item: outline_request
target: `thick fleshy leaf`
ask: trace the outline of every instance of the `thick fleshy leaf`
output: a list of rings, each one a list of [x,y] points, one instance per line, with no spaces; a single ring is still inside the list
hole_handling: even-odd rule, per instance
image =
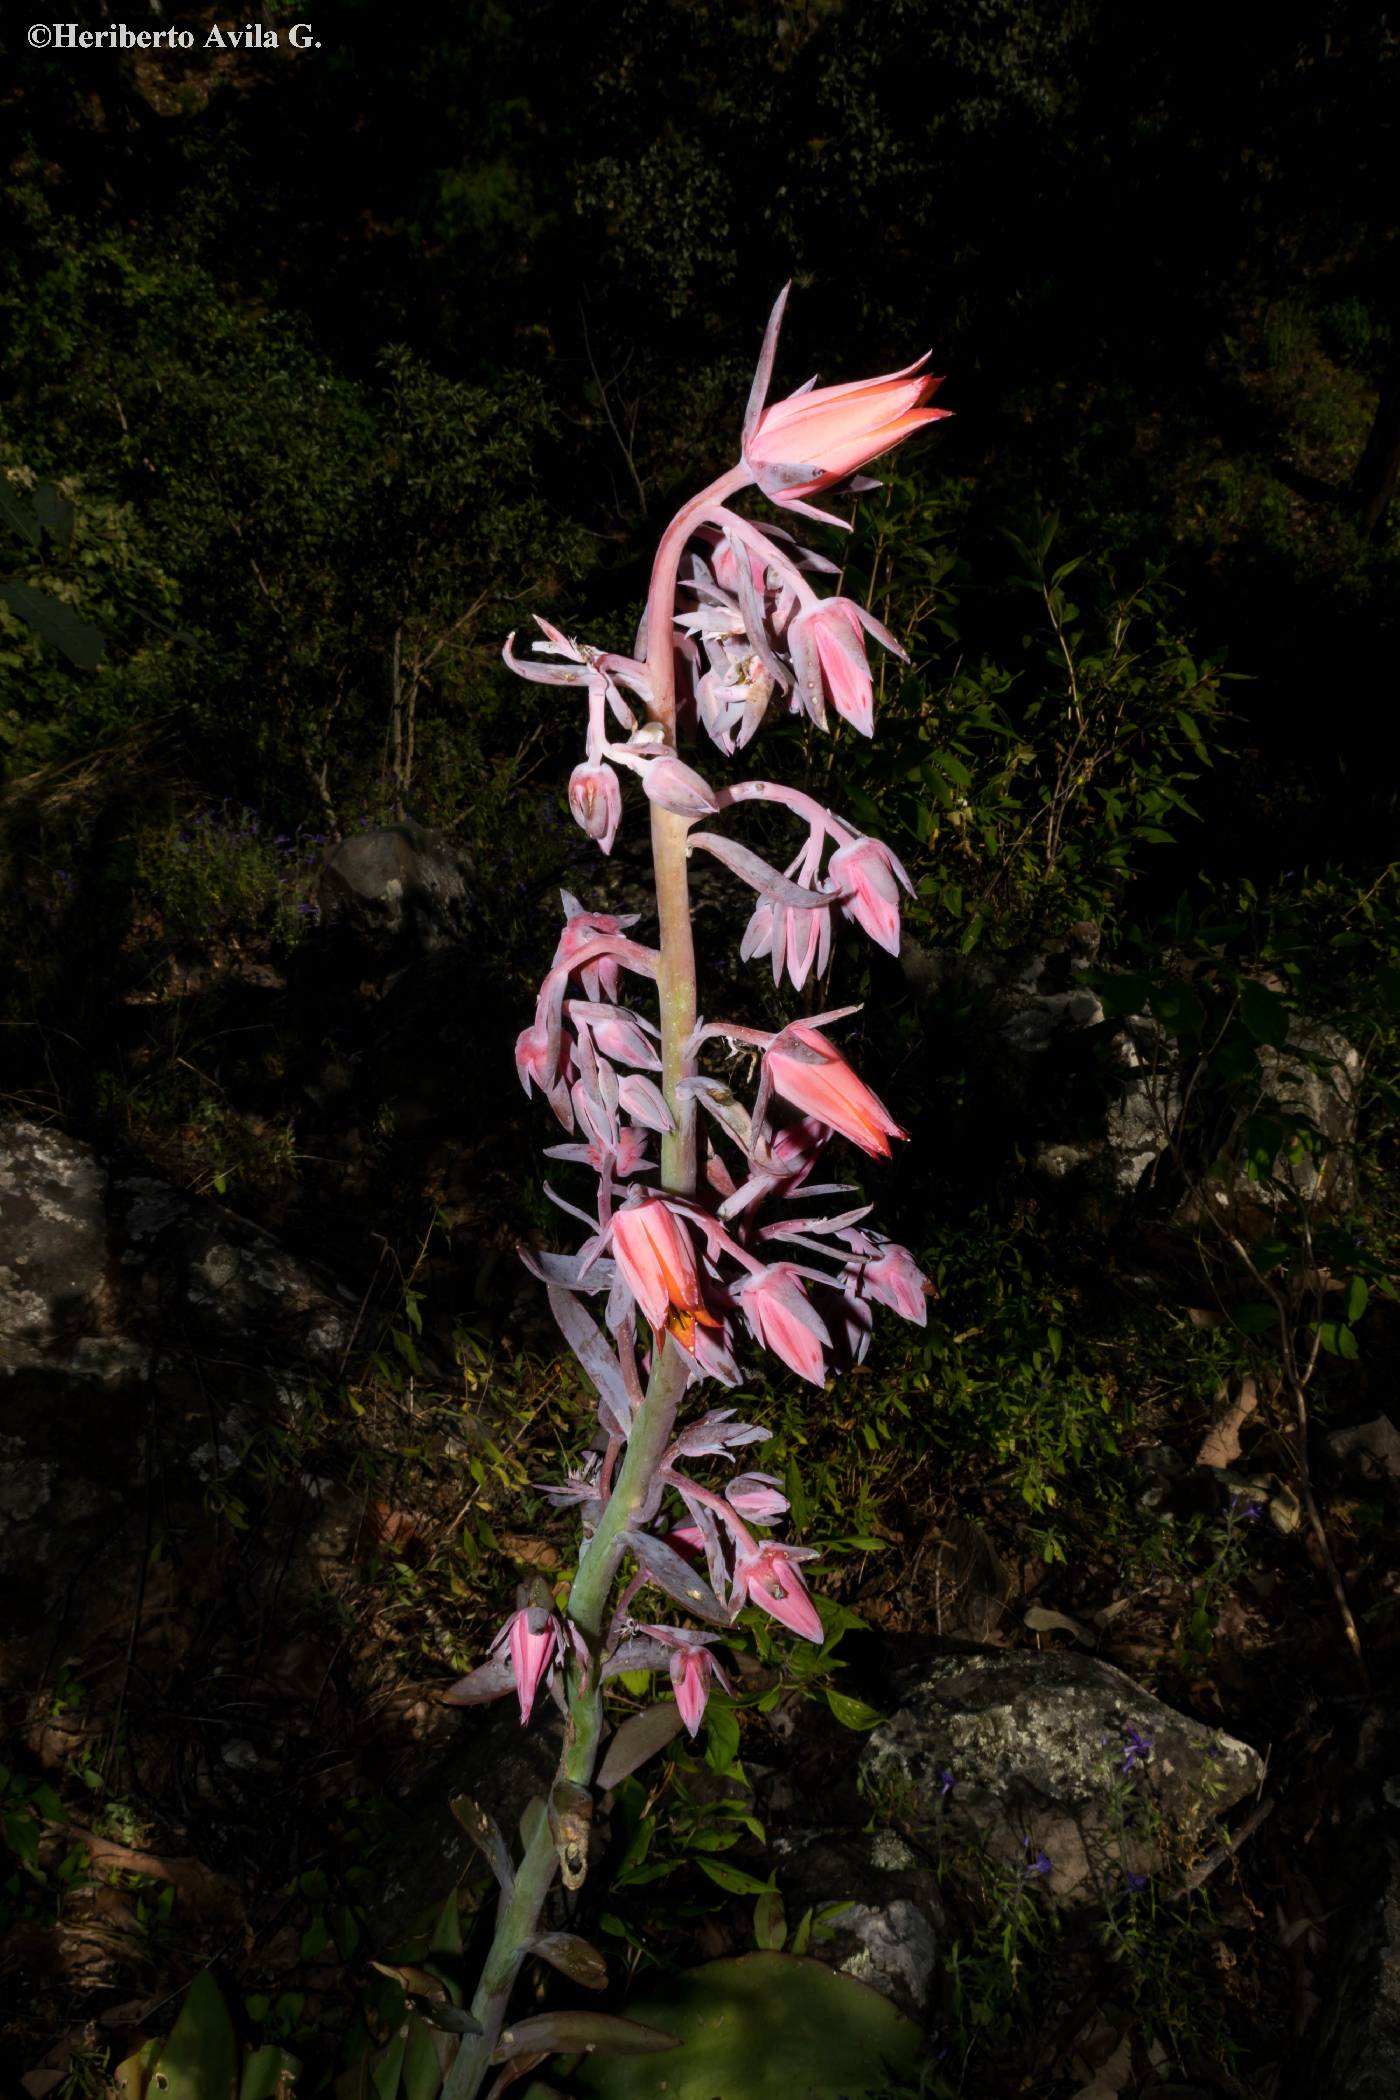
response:
[[[490,1867],[504,1893],[508,1896],[514,1885],[514,1872],[504,1839],[494,1819],[467,1795],[461,1795],[452,1799],[450,1805],[453,1816]]]
[[[582,1987],[594,1990],[606,1990],[608,1983],[607,1967],[603,1955],[587,1941],[573,1934],[554,1932],[530,1939],[526,1944],[529,1953],[544,1961]]]
[[[617,1083],[617,1103],[638,1125],[665,1135],[674,1131],[674,1119],[659,1087],[642,1073],[628,1072]]]
[[[666,1669],[669,1665],[669,1651],[659,1642],[647,1636],[634,1636],[620,1643],[602,1666],[601,1676],[604,1681],[614,1677],[636,1671]]]
[[[746,634],[764,668],[780,691],[786,692],[793,683],[792,672],[775,651],[769,638],[765,616],[746,548],[732,541],[726,533],[735,552],[739,603],[743,615]]]
[[[830,892],[816,892],[792,882],[741,843],[716,834],[698,832],[691,834],[690,845],[701,847],[718,859],[744,882],[769,901],[793,909],[808,910],[819,907],[830,907],[835,900]]]
[[[508,635],[502,651],[503,660],[512,671],[528,681],[553,685],[583,686],[587,684],[591,675],[586,666],[579,664],[568,666],[562,664],[548,665],[532,662],[516,655],[514,651],[515,630]]]
[[[746,1154],[752,1143],[751,1119],[748,1111],[728,1087],[721,1082],[703,1075],[693,1075],[678,1082],[677,1091],[681,1096],[695,1099],[720,1123]]]
[[[504,1656],[490,1659],[458,1681],[442,1696],[445,1703],[461,1707],[489,1703],[514,1691],[516,1683],[508,1661]]]
[[[149,2089],[190,2100],[234,2100],[238,2053],[231,2016],[223,1996],[208,1969],[195,1976],[178,2017],[153,2068]]]
[[[681,2035],[682,2045],[665,2067],[667,2100],[816,2100],[839,2094],[850,2100],[873,2100],[892,2091],[917,2091],[927,2045],[919,2025],[868,1986],[813,1959],[765,1952],[713,1962],[678,1976],[661,1977],[631,2002],[638,2017]],[[580,2066],[576,2081],[593,2100],[656,2100],[658,2065],[593,2062]]]
[[[629,1433],[631,1421],[631,1403],[618,1359],[606,1342],[591,1316],[569,1291],[550,1285],[547,1294],[552,1311],[564,1337],[598,1394],[605,1427],[625,1438]]]
[[[642,776],[643,788],[649,800],[672,813],[691,819],[697,819],[716,813],[717,805],[713,791],[703,777],[682,761],[668,753],[647,763]]]
[[[634,1555],[643,1571],[661,1589],[695,1616],[726,1627],[731,1621],[710,1588],[682,1558],[661,1540],[648,1533],[630,1531],[623,1533],[623,1542]]]
[[[612,1288],[615,1278],[615,1266],[611,1260],[597,1258],[585,1270],[582,1266],[585,1256],[565,1256],[545,1250],[536,1250],[522,1243],[516,1247],[519,1257],[530,1272],[547,1286],[590,1293]]]
[[[516,2021],[502,2032],[491,2062],[504,2062],[521,2054],[549,2052],[591,2055],[595,2053],[622,2055],[654,2054],[676,2047],[676,2036],[617,2016],[583,2011],[561,2010]]]
[[[619,1784],[670,1743],[682,1729],[683,1721],[675,1702],[669,1700],[632,1715],[622,1723],[611,1740],[597,1775],[596,1785],[605,1791]]]

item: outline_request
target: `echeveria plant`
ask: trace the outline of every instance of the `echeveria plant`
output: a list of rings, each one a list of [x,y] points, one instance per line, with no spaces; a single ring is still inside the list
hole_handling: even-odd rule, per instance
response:
[[[543,621],[528,657],[507,640],[505,661],[524,678],[577,690],[586,707],[585,755],[569,781],[570,808],[606,854],[623,818],[622,776],[635,774],[649,803],[658,944],[633,937],[639,919],[589,911],[567,894],[558,948],[515,1056],[523,1086],[543,1094],[567,1137],[548,1156],[591,1168],[597,1183],[590,1210],[548,1193],[585,1231],[576,1253],[524,1252],[598,1398],[598,1443],[551,1496],[577,1509],[583,1539],[567,1602],[524,1592],[487,1660],[449,1695],[467,1705],[515,1693],[525,1723],[544,1684],[566,1715],[562,1755],[550,1801],[527,1813],[518,1866],[488,1819],[467,1811],[502,1886],[495,1936],[447,2085],[448,2100],[472,2100],[493,2061],[518,2074],[522,2058],[561,2047],[638,2047],[642,2032],[601,2016],[547,2014],[504,2027],[509,1995],[525,1958],[538,1954],[583,1981],[597,1980],[596,1956],[565,1934],[540,1935],[540,1914],[556,1873],[575,1888],[586,1873],[590,1789],[605,1746],[604,1683],[621,1672],[668,1671],[675,1698],[625,1723],[607,1748],[602,1777],[613,1784],[681,1729],[698,1730],[712,1680],[726,1683],[712,1648],[748,1603],[803,1638],[820,1642],[822,1625],[801,1569],[814,1553],[765,1535],[789,1506],[774,1478],[756,1470],[707,1486],[696,1469],[762,1442],[770,1433],[718,1405],[680,1423],[681,1406],[707,1382],[735,1387],[746,1343],[761,1345],[814,1385],[866,1352],[875,1302],[922,1325],[929,1287],[911,1255],[867,1225],[869,1205],[841,1206],[850,1185],[813,1179],[833,1136],[877,1157],[906,1134],[826,1033],[854,1008],[793,1021],[775,1032],[699,1017],[687,868],[694,850],[711,855],[754,895],[740,955],[765,959],[798,990],[827,966],[834,912],[895,954],[906,873],[889,848],[799,790],[760,778],[716,786],[677,753],[697,725],[726,756],[749,745],[774,702],[826,728],[829,708],[863,736],[874,732],[867,635],[901,658],[901,646],[862,605],[817,587],[835,567],[775,524],[744,519],[729,500],[753,484],[782,511],[845,526],[808,499],[828,490],[870,487],[857,470],[946,412],[924,405],[937,383],[917,364],[887,377],[767,399],[786,291],[772,310],[745,418],[740,462],[681,508],[661,538],[632,655],[598,650]],[[806,836],[782,872],[719,827],[729,811],[756,803],[788,813]],[[702,1066],[714,1042],[757,1052],[758,1080],[751,1107]],[[674,1624],[640,1620],[632,1609],[644,1590],[681,1615]]]

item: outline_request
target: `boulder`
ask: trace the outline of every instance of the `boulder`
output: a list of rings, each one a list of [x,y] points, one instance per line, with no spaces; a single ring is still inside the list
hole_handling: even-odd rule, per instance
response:
[[[471,864],[439,833],[407,819],[389,826],[367,828],[342,839],[326,856],[319,885],[323,913],[372,945],[418,954],[431,954],[460,943],[469,929]]]
[[[1033,1876],[1053,1901],[1076,1904],[1103,1900],[1130,1875],[1174,1872],[1205,1840],[1212,1821],[1260,1785],[1264,1764],[1249,1746],[1174,1710],[1108,1664],[1082,1655],[1003,1651],[945,1657],[925,1666],[904,1690],[898,1712],[871,1735],[860,1765],[863,1787],[873,1806],[891,1822],[933,1828],[943,1821],[949,1838],[974,1844],[1009,1874]]]
[[[1079,980],[1099,960],[1097,929],[1081,926],[1061,945],[1033,950],[925,950],[905,936],[900,965],[917,1003],[952,999],[970,1018],[986,1060],[984,1079],[998,1092],[1037,1171],[1053,1182],[1073,1181],[1110,1198],[1129,1197],[1149,1181],[1176,1134],[1184,1102],[1177,1046],[1149,1014],[1107,1019],[1097,995]],[[1293,1016],[1284,1048],[1258,1047],[1260,1097],[1284,1117],[1304,1117],[1319,1130],[1327,1146],[1322,1158],[1291,1162],[1281,1155],[1273,1168],[1277,1187],[1251,1181],[1242,1168],[1219,1200],[1235,1205],[1249,1230],[1265,1230],[1269,1214],[1296,1196],[1332,1211],[1344,1211],[1355,1199],[1354,1144],[1361,1073],[1361,1056],[1339,1031],[1307,1016]],[[1178,1223],[1196,1225],[1200,1219],[1190,1200],[1179,1208]]]
[[[355,1305],[265,1234],[147,1174],[103,1161],[89,1146],[36,1122],[0,1120],[0,1655],[21,1679],[110,1603],[143,1552],[151,1510],[159,1506],[164,1530],[206,1526],[205,1492],[237,1467],[255,1436],[296,1417],[314,1380],[334,1375],[353,1331]]]

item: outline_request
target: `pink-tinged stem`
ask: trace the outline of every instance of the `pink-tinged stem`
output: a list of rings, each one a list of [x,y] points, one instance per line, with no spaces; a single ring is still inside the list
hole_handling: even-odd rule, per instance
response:
[[[674,1131],[661,1140],[661,1187],[692,1196],[698,1183],[695,1104],[677,1094],[678,1082],[692,1071],[684,1049],[696,1018],[696,973],[687,874],[688,820],[652,804],[651,829],[661,952],[658,987],[662,1040],[662,1091],[675,1122]],[[677,748],[675,677],[675,601],[680,560],[687,543],[704,514],[751,481],[749,470],[739,465],[683,506],[663,535],[654,561],[647,604],[647,664],[650,680],[650,718],[662,727],[668,747]]]
[[[714,799],[719,810],[745,803],[779,804],[798,815],[814,828],[825,831],[840,845],[847,844],[860,835],[852,827],[802,791],[765,780],[749,780],[715,791]]]
[[[713,1510],[729,1530],[738,1545],[753,1550],[756,1544],[754,1537],[737,1513],[723,1497],[704,1487],[689,1477],[676,1475],[668,1470],[666,1478],[678,1488],[682,1487],[693,1500]]]

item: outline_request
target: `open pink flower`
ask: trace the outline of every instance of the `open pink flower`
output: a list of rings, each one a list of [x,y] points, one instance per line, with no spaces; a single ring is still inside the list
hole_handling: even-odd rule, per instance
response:
[[[755,1604],[799,1636],[820,1644],[824,1637],[820,1617],[795,1563],[815,1556],[814,1549],[793,1547],[769,1540],[737,1548],[734,1575],[734,1595]]]
[[[830,1344],[830,1334],[803,1291],[795,1265],[777,1262],[745,1278],[733,1290],[756,1340],[779,1356],[792,1369],[812,1383],[824,1386],[826,1373],[824,1348]]]
[[[704,1304],[693,1248],[686,1226],[663,1199],[651,1198],[617,1211],[612,1222],[613,1252],[624,1279],[654,1332],[670,1329],[687,1347],[693,1342],[696,1323],[714,1327],[720,1323]]]
[[[775,1036],[765,1055],[766,1075],[774,1091],[805,1114],[819,1119],[872,1156],[890,1157],[889,1137],[908,1137],[872,1091],[860,1080],[841,1055],[813,1026],[794,1022]]]
[[[777,503],[803,508],[800,499],[835,484],[884,453],[921,428],[950,412],[922,406],[942,380],[924,372],[927,354],[899,372],[837,386],[817,388],[812,382],[785,399],[765,407],[787,295],[785,287],[771,313],[745,418],[743,457],[759,486]]]
[[[571,810],[582,829],[597,842],[605,855],[610,855],[622,814],[621,787],[615,772],[610,765],[582,763],[574,768],[569,781],[568,798]]]
[[[914,890],[905,870],[887,846],[874,838],[860,837],[837,849],[828,865],[828,879],[841,893],[842,913],[856,923],[887,952],[898,956],[900,941],[899,884],[912,896]]]

